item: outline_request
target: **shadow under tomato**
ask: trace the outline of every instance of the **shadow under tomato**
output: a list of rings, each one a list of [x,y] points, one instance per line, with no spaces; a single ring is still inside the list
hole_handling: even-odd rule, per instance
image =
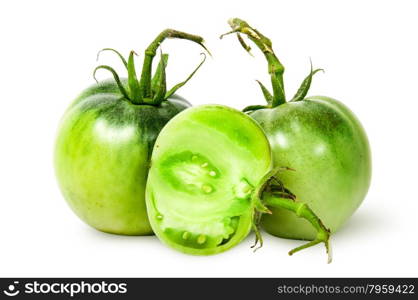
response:
[[[385,227],[390,226],[390,219],[384,217],[381,212],[377,211],[372,211],[372,212],[365,210],[360,210],[355,213],[339,231],[334,234],[339,237],[337,238],[341,238],[350,236],[371,235],[384,230]]]

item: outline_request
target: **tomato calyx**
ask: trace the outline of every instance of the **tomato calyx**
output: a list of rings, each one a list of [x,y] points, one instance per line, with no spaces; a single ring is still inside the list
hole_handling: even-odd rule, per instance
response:
[[[168,59],[168,54],[164,54],[160,49],[160,60],[156,70],[152,77],[152,63],[158,49],[163,41],[167,38],[175,38],[188,40],[198,44],[210,55],[209,50],[205,47],[203,38],[199,36],[171,29],[166,29],[160,33],[148,47],[145,52],[140,79],[138,80],[135,67],[134,58],[137,54],[131,50],[127,61],[121,53],[114,49],[110,48],[105,48],[99,51],[97,57],[98,59],[101,52],[110,51],[116,54],[120,59],[124,65],[128,73],[128,83],[126,88],[123,84],[117,72],[111,67],[107,65],[100,65],[95,68],[93,72],[93,76],[97,83],[97,80],[95,76],[97,71],[101,69],[109,71],[112,75],[123,97],[134,104],[141,105],[149,105],[158,106],[172,96],[175,92],[189,81],[206,60],[206,55],[202,53],[203,59],[188,77],[183,81],[168,90],[166,84],[166,67]]]
[[[240,44],[251,56],[251,48],[243,39],[241,34],[245,35],[263,52],[268,64],[268,71],[270,75],[272,88],[272,94],[260,81],[256,80],[260,88],[267,103],[267,105],[254,105],[248,106],[243,109],[243,112],[250,112],[262,109],[274,108],[287,102],[286,100],[283,77],[285,69],[273,50],[271,40],[262,34],[256,29],[252,27],[245,21],[237,18],[232,18],[228,22],[232,30],[220,36],[221,40],[226,35],[233,34],[237,35]],[[321,69],[317,69],[313,70],[311,62],[311,69],[310,73],[303,81],[295,95],[290,101],[300,101],[304,99],[308,92],[311,84],[313,75],[320,71],[324,71]]]
[[[317,231],[317,237],[312,241],[291,250],[288,254],[291,255],[299,251],[313,246],[320,243],[324,243],[328,257],[328,263],[332,262],[332,258],[329,240],[330,234],[330,230],[326,227],[324,225],[321,220],[310,208],[306,203],[301,202],[297,202],[297,198],[291,191],[286,188],[278,177],[279,173],[285,171],[296,171],[287,167],[277,167],[266,174],[255,189],[252,198],[255,209],[252,227],[255,232],[256,237],[255,242],[251,247],[255,251],[263,246],[263,240],[260,231],[260,221],[263,213],[273,214],[269,208],[269,207],[285,209],[291,211],[301,218],[303,218],[310,222]]]
[[[312,61],[310,61],[310,72],[308,76],[304,79],[294,97],[289,101],[292,102],[304,100],[310,88],[312,81],[313,76],[318,72],[320,71],[324,72],[324,70],[322,69],[313,69]]]

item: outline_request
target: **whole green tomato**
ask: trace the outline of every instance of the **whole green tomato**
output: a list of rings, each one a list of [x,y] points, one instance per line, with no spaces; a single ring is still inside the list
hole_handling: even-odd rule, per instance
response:
[[[128,79],[121,79],[111,67],[103,65],[96,68],[95,72],[99,69],[106,69],[113,74],[115,80],[106,80],[89,87],[72,103],[63,116],[58,132],[55,147],[55,167],[57,179],[64,197],[74,212],[85,222],[98,230],[110,233],[129,235],[145,235],[153,233],[146,214],[145,197],[145,188],[149,167],[152,148],[160,131],[171,118],[186,108],[190,107],[190,103],[173,93],[186,83],[194,73],[185,81],[166,92],[165,66],[169,55],[163,54],[153,78],[151,80],[151,64],[160,43],[166,38],[184,38],[202,45],[203,38],[172,30],[165,30],[154,40],[145,53],[144,64],[140,81],[136,77],[134,62],[134,52],[131,52],[127,62],[117,50],[107,48],[103,49],[115,52],[121,59],[128,71]]]
[[[264,106],[258,105],[248,107],[244,110],[261,125],[269,140],[272,147],[274,166],[289,166],[296,171],[281,173],[280,180],[296,197],[296,201],[309,204],[311,208],[333,233],[343,225],[359,206],[367,194],[371,178],[371,156],[369,144],[365,131],[359,121],[351,111],[339,101],[324,96],[306,97],[314,74],[320,70],[312,70],[290,102],[285,101],[283,81],[284,68],[273,52],[271,41],[241,19],[231,19],[230,24],[234,32],[246,34],[263,52],[267,60],[273,88],[272,94],[258,81],[268,104]],[[280,237],[311,240],[317,235],[308,222],[281,208],[272,208],[272,215],[263,215],[262,225],[267,232]],[[245,48],[250,48],[240,39]]]
[[[311,208],[333,232],[337,231],[359,206],[366,195],[370,183],[371,171],[371,161],[369,145],[366,135],[361,125],[354,115],[341,103],[330,98],[318,96],[306,98],[300,101],[286,103],[270,109],[259,109],[249,114],[263,127],[272,147],[274,165],[279,166],[291,166],[296,171],[283,173],[280,178],[285,186],[296,195],[298,200],[308,204]],[[308,222],[296,217],[285,210],[272,208],[273,214],[264,216],[262,222],[263,227],[270,233],[282,237],[298,239],[314,239],[316,234]]]

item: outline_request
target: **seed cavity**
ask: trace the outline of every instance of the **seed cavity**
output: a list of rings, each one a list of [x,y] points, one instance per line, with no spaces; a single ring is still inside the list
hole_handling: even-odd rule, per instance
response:
[[[174,190],[190,194],[201,195],[213,193],[215,192],[217,184],[216,180],[220,179],[221,175],[220,171],[217,168],[207,157],[197,153],[193,153],[190,151],[184,151],[167,157],[157,164],[157,167],[161,175],[165,180]]]
[[[206,236],[204,235],[199,235],[197,239],[197,243],[200,244],[204,244],[206,241]]]
[[[233,187],[234,193],[238,199],[239,198],[243,199],[249,197],[254,188],[253,187],[245,178],[243,178]]]
[[[243,192],[247,194],[250,192],[251,192],[251,186],[248,185],[243,188]]]
[[[207,184],[203,184],[205,185],[202,185],[202,191],[207,194],[212,192],[213,191],[213,187]]]
[[[186,231],[182,234],[182,238],[185,240],[186,240],[190,237],[190,233]]]

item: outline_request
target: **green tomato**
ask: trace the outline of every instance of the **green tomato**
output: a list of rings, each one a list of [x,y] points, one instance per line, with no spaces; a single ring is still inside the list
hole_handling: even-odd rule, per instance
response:
[[[128,79],[121,79],[111,67],[103,65],[96,68],[95,72],[99,69],[106,69],[113,74],[115,80],[107,80],[96,84],[87,89],[72,103],[63,116],[57,135],[55,149],[55,165],[56,175],[63,195],[72,209],[84,222],[103,232],[127,235],[145,235],[153,233],[146,214],[145,197],[145,188],[150,162],[152,148],[160,131],[171,118],[186,108],[191,107],[188,102],[173,93],[189,80],[191,76],[170,90],[166,90],[165,68],[169,55],[163,54],[153,78],[151,78],[151,67],[153,58],[160,43],[167,37],[175,37],[187,39],[202,44],[203,38],[172,30],[166,30],[161,33],[145,52],[143,72],[139,81],[136,76],[134,62],[134,51],[130,53],[128,61],[116,50],[105,48],[118,54],[128,71]]]
[[[302,83],[295,96],[287,103],[285,97],[283,81],[284,68],[272,50],[272,41],[240,19],[231,19],[230,24],[234,32],[245,34],[262,50],[266,58],[271,79],[273,94],[263,84],[259,83],[267,104],[250,106],[244,110],[262,126],[272,146],[274,165],[292,167],[295,171],[280,174],[280,180],[296,197],[297,202],[309,204],[311,208],[332,232],[337,231],[357,209],[365,197],[370,184],[371,174],[371,155],[367,136],[359,121],[349,109],[341,103],[328,97],[306,97],[311,84],[313,75],[322,69],[312,70]],[[311,240],[315,238],[315,232],[306,220],[300,219],[282,208],[271,208],[273,214],[262,216],[262,226],[270,233],[280,237]],[[243,46],[248,52],[250,48],[240,39]]]
[[[273,187],[267,183],[272,177],[272,156],[269,142],[260,126],[248,116],[234,109],[219,105],[205,105],[186,110],[174,117],[163,129],[157,139],[152,156],[146,191],[146,201],[148,214],[152,228],[157,236],[168,245],[182,252],[197,255],[206,255],[219,253],[234,246],[247,236],[251,228],[255,228],[257,239],[261,238],[255,225],[260,213],[270,212],[264,205],[274,207],[283,207],[313,220],[314,226],[321,230],[319,240],[328,243],[328,233],[308,208],[299,205],[290,199],[282,199],[275,194]]]
[[[249,114],[262,126],[272,146],[274,166],[291,166],[296,172],[284,172],[280,178],[285,186],[296,195],[298,200],[308,204],[333,233],[341,227],[360,205],[366,194],[370,183],[371,173],[371,158],[368,140],[360,123],[351,111],[338,101],[325,97],[310,97],[300,101],[287,103],[271,109],[260,109]],[[307,221],[296,217],[288,211],[280,208],[272,208],[273,215],[263,215],[262,224],[266,231],[277,236],[296,239],[314,239],[316,234],[312,227]]]
[[[55,161],[56,173],[63,195],[75,213],[88,224],[97,229],[105,232],[130,235],[143,235],[152,233],[146,213],[145,202],[145,187],[152,147],[158,134],[165,124],[175,115],[182,110],[190,106],[188,102],[182,99],[169,99],[157,107],[150,105],[137,105],[121,98],[121,94],[110,91],[118,88],[114,82],[107,81],[94,86],[86,90],[66,112],[61,122],[55,148]],[[107,92],[96,92],[99,90],[110,90]]]

